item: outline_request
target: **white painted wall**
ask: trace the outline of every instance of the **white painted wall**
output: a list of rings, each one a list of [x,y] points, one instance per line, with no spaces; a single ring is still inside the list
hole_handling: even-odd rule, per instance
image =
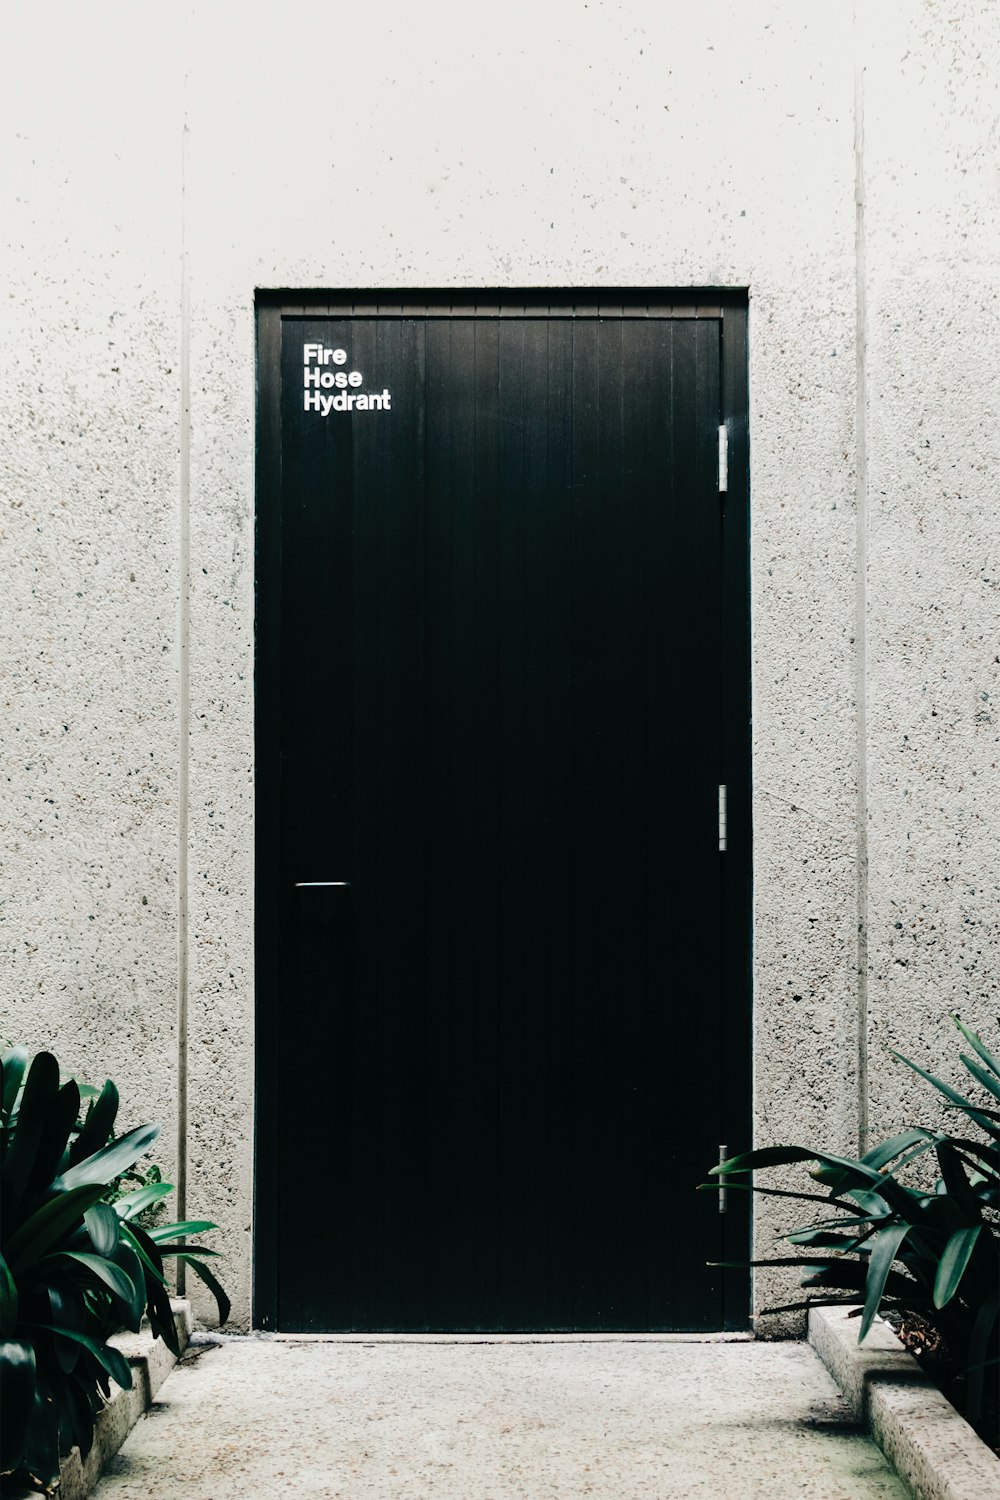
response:
[[[846,0],[711,3],[511,0],[502,14],[455,3],[305,6],[292,13],[196,1],[173,14],[105,0],[94,12],[43,2],[14,21],[3,110],[4,340],[0,400],[4,430],[0,632],[6,754],[1,918],[7,954],[0,1031],[54,1045],[67,1065],[120,1080],[131,1118],[162,1118],[171,1170],[179,1092],[187,1092],[187,1207],[222,1221],[237,1323],[249,1315],[253,1084],[253,299],[255,287],[715,285],[750,287],[754,691],[756,1111],[759,1141],[792,1138],[851,1149],[859,1128],[858,1019],[867,1006],[872,1128],[881,1131],[916,1096],[884,1053],[887,1041],[922,1055],[950,1053],[949,1005],[987,1026],[998,967],[995,840],[998,544],[992,501],[998,393],[996,69],[1000,58],[1000,14],[976,0],[858,0],[859,24]],[[179,1069],[178,992],[187,993],[188,1043]],[[858,920],[868,951],[859,984]],[[762,1245],[779,1220],[761,1214]]]

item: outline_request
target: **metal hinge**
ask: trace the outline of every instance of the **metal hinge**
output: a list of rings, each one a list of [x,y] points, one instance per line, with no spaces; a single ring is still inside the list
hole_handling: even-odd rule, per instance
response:
[[[721,1215],[727,1212],[727,1194],[728,1190],[725,1184],[725,1177],[721,1177],[718,1195],[718,1211]],[[721,1165],[727,1158],[728,1153],[726,1144],[719,1144],[719,1164]]]
[[[726,784],[719,784],[718,791],[718,825],[719,851],[724,853],[727,849],[728,839],[728,813],[727,802],[728,790]]]
[[[728,492],[728,427],[724,424],[718,427],[718,489],[720,493]]]

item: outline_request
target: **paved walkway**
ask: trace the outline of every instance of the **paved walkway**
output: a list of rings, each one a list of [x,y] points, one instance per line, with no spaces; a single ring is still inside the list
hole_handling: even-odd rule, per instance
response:
[[[192,1346],[95,1491],[96,1500],[422,1500],[753,1500],[903,1500],[908,1492],[869,1439],[855,1428],[835,1386],[809,1346],[799,1343],[656,1341],[344,1342],[250,1339]]]

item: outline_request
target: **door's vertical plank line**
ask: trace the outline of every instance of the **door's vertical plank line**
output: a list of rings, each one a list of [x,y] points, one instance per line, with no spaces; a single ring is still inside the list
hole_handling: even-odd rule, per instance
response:
[[[455,497],[449,463],[451,402],[449,358],[450,320],[428,320],[425,325],[425,423],[427,534],[425,560],[427,622],[425,720],[427,747],[426,823],[428,851],[425,877],[428,920],[426,937],[429,1034],[425,1082],[425,1101],[429,1122],[427,1150],[429,1178],[424,1197],[428,1263],[426,1298],[428,1326],[433,1327],[444,1317],[443,1290],[449,1245],[445,1222],[449,1209],[440,1182],[453,1145],[453,1129],[445,1103],[453,1074],[451,1014],[454,1001],[453,938],[448,916],[453,898],[451,873],[455,858],[453,820],[448,811],[453,729],[454,628],[452,595]]]
[[[430,1008],[433,1002],[427,983],[430,890],[428,880],[429,834],[428,797],[430,770],[427,705],[428,657],[428,529],[426,453],[426,391],[425,304],[416,302],[412,316],[402,323],[404,384],[412,391],[416,407],[410,441],[415,473],[415,504],[417,515],[417,549],[415,630],[419,644],[415,713],[420,726],[418,804],[414,842],[419,899],[413,972],[419,979],[415,998],[420,1014],[420,1031],[416,1050],[421,1081],[414,1093],[420,1121],[417,1144],[414,1180],[419,1185],[413,1215],[419,1227],[420,1304],[416,1314],[423,1328],[429,1327],[428,1291],[434,1270],[428,1213],[430,1116],[426,1106],[425,1082],[430,1068]]]
[[[601,323],[579,320],[574,325],[574,456],[577,466],[574,485],[574,642],[577,664],[574,765],[576,780],[574,815],[575,847],[574,901],[576,914],[574,991],[576,1057],[574,1107],[577,1141],[574,1165],[578,1197],[577,1226],[581,1249],[574,1315],[575,1327],[601,1326],[600,1269],[606,1187],[600,1175],[605,1156],[601,1141],[606,1123],[607,1088],[600,1042],[602,1025],[601,1000],[607,940],[601,905],[608,873],[603,863],[608,813],[602,787],[602,769],[605,759],[605,698],[601,686],[608,626],[607,575],[601,555],[602,491],[602,444]]]
[[[282,319],[277,307],[258,308],[256,569],[257,601],[255,736],[257,766],[255,887],[257,894],[256,949],[255,1145],[254,1260],[254,1325],[268,1330],[278,1326],[280,1277],[277,1200],[280,1177],[280,1077],[264,1064],[263,1039],[275,1036],[279,1011],[278,993],[282,972],[282,924],[270,915],[280,909],[280,648],[281,582],[281,353]]]
[[[614,769],[618,811],[613,831],[617,897],[614,920],[612,997],[616,984],[621,996],[617,1009],[621,1020],[615,1026],[617,1077],[615,1103],[620,1188],[617,1204],[621,1243],[610,1240],[606,1253],[609,1280],[618,1284],[615,1326],[638,1331],[647,1326],[646,1256],[648,1184],[642,1151],[645,1089],[649,1058],[645,1035],[646,983],[644,948],[646,819],[643,806],[647,753],[643,659],[647,632],[645,612],[645,496],[656,461],[648,446],[648,390],[657,377],[660,355],[650,349],[649,325],[633,318],[612,324],[615,396],[613,479],[615,498],[612,516],[618,539],[618,576],[616,584],[617,660],[612,726],[616,732]]]
[[[447,463],[453,497],[451,527],[454,540],[454,570],[451,585],[451,674],[452,730],[448,764],[450,784],[449,807],[453,844],[453,882],[454,902],[450,1025],[454,1062],[449,1078],[452,1182],[445,1221],[449,1234],[446,1264],[449,1278],[441,1293],[449,1297],[454,1326],[467,1326],[472,1305],[475,1240],[478,1233],[482,1143],[479,1113],[483,1103],[480,1077],[467,1060],[475,1053],[476,1024],[477,917],[475,895],[478,834],[476,769],[477,617],[476,572],[477,493],[476,412],[474,324],[471,319],[451,319],[449,326],[447,377],[448,423],[440,430],[451,437]]]
[[[551,1083],[548,1114],[552,1156],[549,1232],[550,1255],[547,1294],[550,1328],[571,1330],[579,1247],[575,1226],[577,1200],[573,1164],[574,1017],[573,1013],[574,931],[574,844],[572,811],[574,800],[574,665],[572,627],[572,557],[574,512],[573,325],[568,319],[546,324],[548,403],[545,448],[548,500],[540,519],[545,561],[545,621],[549,644],[543,681],[547,752],[548,828],[546,877],[548,928],[546,935],[548,954],[546,990],[549,998],[548,1047]]]
[[[729,434],[729,488],[725,498],[722,542],[723,674],[724,703],[723,746],[724,778],[730,787],[729,845],[722,874],[723,925],[726,936],[723,973],[724,1036],[720,1062],[727,1142],[752,1144],[751,1083],[751,882],[752,796],[750,754],[749,483],[747,357],[747,307],[725,307],[720,322],[721,358],[721,415]],[[750,1315],[749,1276],[745,1270],[728,1270],[723,1274],[724,1327],[746,1328]],[[723,1223],[723,1260],[740,1262],[750,1259],[749,1214],[729,1211]]]
[[[474,1326],[482,1328],[500,1316],[497,1300],[499,1242],[498,1162],[499,1150],[499,1096],[498,1027],[500,779],[499,741],[500,643],[498,420],[498,330],[496,322],[480,318],[475,324],[476,475],[477,479],[477,681],[479,686],[476,728],[478,855],[476,923],[477,941],[476,999],[480,1014],[477,1041],[479,1061],[486,1083],[482,1120],[483,1130],[482,1256],[479,1275],[480,1306]]]
[[[344,716],[334,717],[329,694],[313,703],[311,661],[326,657],[335,680],[342,678],[350,653],[350,568],[341,543],[350,530],[351,428],[330,423],[320,412],[303,410],[304,346],[331,336],[337,344],[348,338],[347,326],[306,320],[290,323],[283,366],[288,389],[283,450],[288,479],[284,507],[284,560],[290,586],[285,591],[282,634],[282,681],[290,687],[282,712],[283,839],[279,867],[288,949],[286,972],[292,991],[276,1040],[279,1070],[292,1078],[305,1051],[323,990],[333,988],[329,1025],[336,1041],[348,1043],[351,1029],[349,932],[341,906],[294,889],[294,881],[327,857],[350,864],[350,825],[337,809],[350,806],[350,724]],[[319,1316],[314,1282],[304,1271],[302,1238],[289,1232],[285,1204],[294,1204],[308,1187],[301,1152],[284,1163],[278,1208],[283,1263],[282,1320],[303,1329],[314,1327]],[[344,787],[344,801],[331,811],[322,836],[312,812],[311,788],[325,759],[333,780]],[[336,1135],[347,1137],[350,1122],[346,1101],[340,1095],[327,1110],[327,1125]],[[315,1215],[315,1230],[326,1235],[331,1227],[325,1202]],[[335,1270],[346,1280],[337,1245]],[[290,1119],[297,1120],[301,1103],[295,1099]],[[329,570],[337,575],[331,589]]]
[[[379,939],[381,902],[380,841],[377,812],[381,799],[381,767],[379,751],[379,666],[381,654],[381,569],[383,517],[380,454],[384,439],[379,416],[372,414],[358,422],[354,452],[355,521],[352,545],[355,579],[353,678],[351,688],[355,720],[354,769],[356,789],[356,861],[352,901],[357,960],[355,966],[355,1040],[350,1088],[353,1103],[354,1151],[350,1166],[350,1204],[343,1204],[353,1250],[353,1296],[350,1321],[355,1328],[378,1327],[382,1309],[370,1269],[378,1264],[379,1205],[382,1191],[380,1137],[369,1112],[369,1100],[379,1097],[381,1080],[380,1025],[381,956]],[[375,317],[361,315],[352,322],[352,345],[355,362],[374,386],[380,373]]]

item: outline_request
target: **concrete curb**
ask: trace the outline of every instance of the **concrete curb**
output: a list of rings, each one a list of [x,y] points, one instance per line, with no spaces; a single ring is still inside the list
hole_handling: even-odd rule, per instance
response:
[[[112,1398],[96,1420],[93,1445],[85,1460],[77,1447],[61,1463],[59,1500],[84,1500],[96,1484],[104,1467],[119,1449],[139,1419],[149,1408],[157,1392],[176,1362],[173,1355],[163,1342],[145,1329],[138,1334],[125,1333],[115,1336],[109,1341],[125,1355],[133,1369],[133,1387],[129,1392],[112,1385]],[[194,1325],[190,1304],[185,1300],[170,1299],[182,1353],[188,1342]]]
[[[862,1345],[857,1342],[858,1323],[843,1308],[827,1307],[810,1310],[808,1339],[841,1389],[857,1417],[867,1423],[874,1438],[919,1500],[996,1500],[1000,1494],[1000,1461],[921,1370],[918,1364],[884,1323],[877,1319]]]

